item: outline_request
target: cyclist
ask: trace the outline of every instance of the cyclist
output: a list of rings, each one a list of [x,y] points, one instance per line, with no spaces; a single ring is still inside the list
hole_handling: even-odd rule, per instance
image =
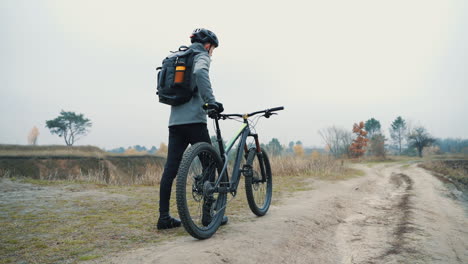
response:
[[[190,37],[192,45],[189,47],[200,53],[194,57],[192,81],[192,87],[196,87],[197,91],[190,101],[184,104],[177,106],[171,106],[171,111],[169,121],[169,133],[168,154],[160,185],[159,218],[157,224],[157,229],[168,229],[181,226],[180,220],[170,216],[169,209],[169,204],[172,186],[173,182],[175,178],[184,152],[188,145],[200,142],[205,142],[210,143],[210,138],[207,127],[207,121],[206,112],[202,109],[202,105],[207,103],[212,104],[217,104],[219,113],[223,111],[223,105],[215,100],[211,86],[209,75],[209,68],[213,51],[219,44],[217,36],[209,30],[201,28],[202,29],[195,29]],[[204,222],[211,222],[206,220],[207,218],[211,219],[209,215],[203,215]],[[222,220],[222,224],[227,224],[227,216]],[[203,212],[209,211],[204,208]]]

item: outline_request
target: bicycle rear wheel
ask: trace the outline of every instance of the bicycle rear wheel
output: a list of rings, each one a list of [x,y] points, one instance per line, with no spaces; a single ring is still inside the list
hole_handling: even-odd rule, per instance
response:
[[[245,184],[247,200],[250,208],[253,213],[258,216],[262,216],[266,214],[271,203],[272,195],[272,177],[271,168],[268,156],[264,150],[257,154],[256,148],[251,148],[248,155],[247,162],[253,172],[251,174],[245,177]]]
[[[189,234],[198,239],[205,239],[211,237],[216,231],[220,225],[224,215],[227,193],[216,192],[214,184],[219,177],[222,170],[223,164],[220,156],[214,147],[207,143],[203,142],[192,145],[184,154],[177,174],[176,191],[176,197],[178,212],[184,227]],[[221,182],[225,184],[226,181],[222,178]]]

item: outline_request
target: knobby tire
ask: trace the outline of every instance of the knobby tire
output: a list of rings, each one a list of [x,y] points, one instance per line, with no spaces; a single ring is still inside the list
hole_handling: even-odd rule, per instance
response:
[[[268,210],[271,203],[272,195],[272,184],[273,186],[271,168],[268,156],[264,150],[257,154],[256,148],[251,148],[248,155],[247,160],[247,164],[251,166],[252,170],[252,175],[245,177],[245,185],[247,200],[250,208],[253,213],[258,216],[262,216],[266,214]],[[266,181],[262,181],[263,178]]]
[[[227,193],[215,193],[209,194],[207,186],[214,186],[214,182],[220,175],[223,165],[222,159],[219,154],[213,146],[205,142],[201,142],[193,145],[185,151],[178,171],[176,185],[176,199],[179,216],[186,231],[195,238],[200,239],[205,239],[209,238],[216,232],[220,225],[224,215]],[[213,211],[214,216],[208,224],[203,224],[203,217],[205,208],[214,208]],[[212,206],[203,207],[208,199]],[[222,182],[226,180],[222,179]]]

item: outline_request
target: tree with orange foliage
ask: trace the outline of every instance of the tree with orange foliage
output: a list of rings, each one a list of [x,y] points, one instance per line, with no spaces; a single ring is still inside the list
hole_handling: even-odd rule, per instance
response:
[[[364,126],[364,122],[361,121],[359,124],[354,123],[353,128],[353,133],[357,136],[353,141],[353,142],[350,147],[350,151],[352,156],[356,158],[363,156],[366,151],[366,147],[369,140],[366,136],[367,136],[367,132],[364,130],[365,124]]]
[[[136,149],[132,147],[130,147],[126,150],[125,150],[124,154],[129,155],[144,155],[148,154],[147,151],[139,151]]]
[[[303,147],[302,144],[297,144],[293,146],[293,148],[295,156],[302,157],[303,157],[305,152]]]
[[[319,159],[321,155],[320,154],[317,150],[314,150],[311,154],[312,161],[313,160],[317,160]]]
[[[138,154],[138,151],[133,148],[129,147],[129,148],[125,150],[124,154],[127,155],[134,155]]]

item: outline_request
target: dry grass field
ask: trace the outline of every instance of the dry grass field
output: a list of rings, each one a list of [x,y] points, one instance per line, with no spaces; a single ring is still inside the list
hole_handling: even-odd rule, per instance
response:
[[[16,156],[28,157],[34,160],[39,156],[45,161],[55,160],[60,163],[66,163],[77,158],[100,159],[111,163],[121,175],[110,182],[102,172],[73,174],[69,177],[53,175],[43,175],[35,179],[4,170],[0,178],[0,263],[72,263],[77,261],[90,260],[111,253],[170,240],[187,234],[183,228],[167,231],[158,231],[156,227],[159,192],[159,183],[163,163],[154,163],[152,167],[141,161],[144,158],[107,156],[107,154],[94,147],[83,147],[76,149],[52,147],[48,148],[14,150]],[[299,158],[291,157],[271,157],[274,187],[273,204],[281,204],[282,197],[290,196],[292,193],[312,189],[310,184],[314,179],[329,180],[338,180],[362,175],[361,171],[349,168],[346,163],[325,156]],[[237,195],[229,204],[227,214],[233,222],[253,221],[256,217],[249,211],[242,179]],[[177,217],[174,192],[170,211]],[[12,151],[2,148],[0,152],[5,158],[6,153],[11,156]],[[145,168],[138,178],[134,173],[138,167]],[[229,226],[219,231],[228,232]],[[71,165],[72,172],[76,167]],[[54,163],[50,166],[59,166]]]
[[[92,157],[101,158],[110,155],[110,153],[108,153],[95,146],[76,146],[68,147],[70,146],[52,145],[40,146],[18,145],[0,145],[0,157],[58,157],[62,156],[73,157]]]

